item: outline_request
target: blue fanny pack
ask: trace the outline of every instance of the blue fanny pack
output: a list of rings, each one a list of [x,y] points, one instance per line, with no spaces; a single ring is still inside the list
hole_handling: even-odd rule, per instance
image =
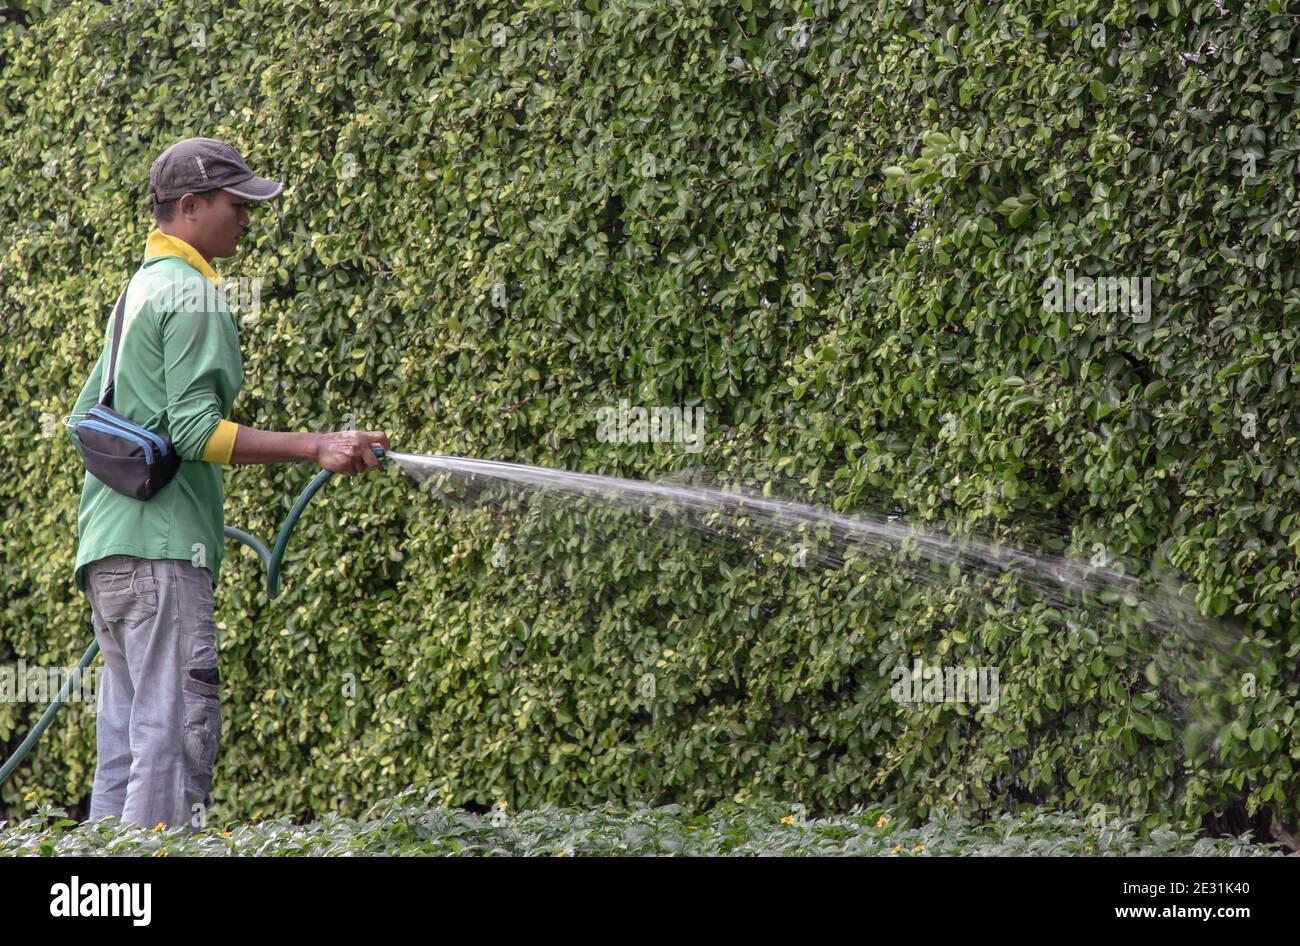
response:
[[[116,491],[139,500],[150,499],[172,480],[181,462],[168,439],[148,430],[112,409],[115,366],[121,339],[126,293],[124,289],[115,310],[113,339],[108,382],[102,401],[83,415],[68,415],[84,418],[74,424],[74,432],[82,446],[85,471]]]

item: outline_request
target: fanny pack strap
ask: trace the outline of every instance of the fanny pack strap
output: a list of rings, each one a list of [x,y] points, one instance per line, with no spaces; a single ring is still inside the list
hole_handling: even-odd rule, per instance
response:
[[[101,403],[111,408],[114,391],[114,381],[116,361],[121,339],[124,317],[124,308],[127,289],[123,289],[115,310],[112,349],[109,369],[108,384]]]

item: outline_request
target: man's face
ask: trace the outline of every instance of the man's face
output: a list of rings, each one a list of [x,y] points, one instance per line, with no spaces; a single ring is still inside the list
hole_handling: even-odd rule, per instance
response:
[[[235,255],[238,241],[249,225],[249,218],[246,199],[221,189],[200,195],[187,194],[182,197],[179,208],[197,242],[188,240],[200,251],[213,258],[230,257]]]

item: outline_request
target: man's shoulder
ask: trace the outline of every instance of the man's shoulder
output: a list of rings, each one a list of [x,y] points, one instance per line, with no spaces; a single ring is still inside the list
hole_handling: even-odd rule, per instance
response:
[[[211,312],[226,313],[228,308],[218,288],[200,272],[178,257],[153,257],[142,263],[135,277],[139,282],[141,305],[156,314]]]

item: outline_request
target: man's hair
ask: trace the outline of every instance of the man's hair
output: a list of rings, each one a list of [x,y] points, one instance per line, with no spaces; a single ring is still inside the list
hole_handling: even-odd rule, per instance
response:
[[[170,201],[159,203],[151,202],[151,208],[155,221],[159,223],[167,223],[173,219],[180,197]],[[195,196],[207,203],[214,198],[216,191],[196,192]]]

